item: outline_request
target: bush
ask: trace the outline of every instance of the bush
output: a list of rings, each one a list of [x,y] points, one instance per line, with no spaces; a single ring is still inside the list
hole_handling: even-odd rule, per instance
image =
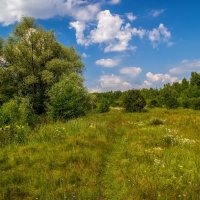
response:
[[[154,99],[152,99],[148,102],[150,103],[148,103],[150,108],[159,107],[159,105],[158,100]]]
[[[30,130],[29,125],[33,125],[34,123],[35,115],[34,117],[32,107],[28,98],[14,98],[16,99],[11,99],[10,101],[3,104],[0,111],[0,145],[1,147],[12,143],[24,143]]]
[[[13,124],[24,125],[33,125],[35,117],[33,113],[32,106],[30,103],[30,100],[27,98],[18,98],[20,97],[12,99],[10,101],[3,104],[0,111],[0,126]]]
[[[190,108],[191,106],[191,102],[189,98],[182,98],[181,100],[180,98],[180,103],[181,107],[186,108]]]
[[[72,74],[67,77],[63,77],[60,81],[53,86],[49,92],[50,103],[49,104],[49,113],[53,119],[70,119],[85,115],[87,111],[91,109],[90,100],[90,96],[86,89],[84,88],[83,83],[83,79],[73,72]]]
[[[141,112],[144,108],[146,105],[145,99],[144,98],[140,93],[140,91],[136,90],[130,90],[126,92],[123,100],[123,105],[126,111],[129,112]]]
[[[200,110],[200,98],[192,98],[190,101],[191,108],[195,110]]]
[[[177,108],[179,106],[178,101],[177,99],[178,95],[177,91],[171,88],[170,87],[169,85],[165,85],[163,89],[160,90],[159,97],[159,101],[160,105],[162,105],[166,106],[166,108],[170,109]]]
[[[110,109],[110,104],[108,100],[104,99],[100,102],[98,109],[99,114],[100,113],[104,113],[109,111]]]
[[[177,98],[173,97],[174,96],[169,96],[166,100],[165,102],[166,108],[171,109],[179,108],[177,107],[179,106]]]
[[[152,119],[150,120],[149,125],[153,125],[156,126],[164,124],[163,123],[163,121],[157,118]]]

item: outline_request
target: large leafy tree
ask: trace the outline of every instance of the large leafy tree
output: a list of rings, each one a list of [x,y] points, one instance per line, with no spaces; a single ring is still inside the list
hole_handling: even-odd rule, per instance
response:
[[[45,104],[48,99],[48,91],[54,84],[58,82],[61,76],[70,74],[73,72],[81,74],[84,67],[80,57],[73,48],[68,48],[58,43],[56,39],[53,31],[46,31],[35,23],[34,19],[25,17],[15,28],[12,35],[6,41],[2,50],[2,58],[6,61],[6,65],[0,68],[0,93],[1,102],[4,102],[15,96],[26,96],[30,98],[35,113],[40,114],[45,112]]]

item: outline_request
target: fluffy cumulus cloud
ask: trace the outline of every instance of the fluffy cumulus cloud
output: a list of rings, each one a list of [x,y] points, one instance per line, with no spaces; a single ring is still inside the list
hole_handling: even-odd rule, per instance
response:
[[[161,84],[170,83],[177,82],[180,80],[176,77],[172,76],[169,74],[154,74],[150,72],[149,71],[146,75],[147,81],[149,82],[145,82],[149,84],[151,83]]]
[[[105,10],[105,11],[100,12],[97,17],[97,27],[93,30],[91,32],[91,39],[92,43],[97,43],[99,44],[103,43],[106,45],[105,50],[105,52],[114,51],[123,51],[128,49],[129,47],[129,41],[131,40],[132,36],[132,30],[130,24],[126,23],[121,19],[119,15],[112,15],[109,10]]]
[[[131,86],[130,82],[129,82],[125,80],[121,77],[117,75],[111,74],[113,75],[102,75],[99,80],[100,82],[101,87],[103,91],[108,90],[126,90],[131,88]]]
[[[85,23],[78,21],[74,21],[76,22],[71,22],[70,24],[70,28],[74,28],[76,30],[76,34],[77,42],[78,44],[88,46],[89,44],[89,42],[86,38],[85,40],[84,33],[86,27]]]
[[[86,29],[85,23],[80,21],[72,22],[71,21],[70,26],[76,30],[77,43],[82,45],[95,44],[103,44],[105,48],[104,49],[105,52],[118,52],[127,50],[131,49],[135,49],[135,47],[129,44],[133,37],[133,36],[141,38],[143,38],[146,32],[144,29],[139,29],[131,27],[131,25],[130,24],[125,22],[120,16],[116,14],[111,14],[110,10],[106,10],[98,13],[96,20],[96,27],[93,29],[91,29],[89,35],[85,36],[84,37],[84,33]]]
[[[92,3],[86,0],[42,0],[38,1],[32,0],[0,0],[0,23],[6,25],[8,25],[20,20],[21,16],[29,16],[33,17],[37,19],[48,19],[57,16],[68,16],[72,17],[77,20],[82,21],[88,21],[93,20],[100,9],[100,3]]]
[[[193,72],[194,71],[200,71],[200,59],[198,60],[184,60],[179,64],[175,67],[169,70],[170,73],[173,74],[177,75],[181,75]]]
[[[148,37],[154,48],[155,47],[160,43],[163,42],[163,43],[167,43],[168,46],[171,46],[172,44],[171,40],[170,42],[171,37],[171,33],[168,29],[168,28],[163,25],[165,24],[160,24],[158,28],[154,28],[154,29],[148,32]]]
[[[111,68],[117,66],[120,62],[120,60],[118,59],[112,59],[108,58],[110,59],[101,59],[96,61],[96,65],[99,65],[104,67]]]
[[[137,77],[139,74],[140,76],[140,74],[142,71],[143,70],[139,67],[125,67],[121,69],[120,68],[120,73],[126,75],[130,76],[131,77]]]
[[[133,13],[126,13],[126,15],[129,21],[131,21],[131,22],[137,19],[137,15],[136,17]]]

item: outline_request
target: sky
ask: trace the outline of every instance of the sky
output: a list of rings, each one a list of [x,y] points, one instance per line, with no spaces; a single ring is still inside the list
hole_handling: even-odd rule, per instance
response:
[[[67,46],[74,46],[77,51],[82,57],[85,66],[84,77],[87,88],[92,92],[98,92],[114,90],[126,90],[134,88],[138,89],[143,88],[157,88],[161,87],[166,83],[180,82],[183,77],[189,78],[192,71],[200,72],[200,0],[98,0],[0,0],[0,37],[6,38],[12,31],[14,27],[20,20],[22,16],[27,16],[34,17],[38,23],[48,30],[54,30],[57,38],[61,43]]]

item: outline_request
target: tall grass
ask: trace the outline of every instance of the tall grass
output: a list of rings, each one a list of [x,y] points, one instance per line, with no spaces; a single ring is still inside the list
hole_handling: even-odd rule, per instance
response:
[[[59,122],[41,125],[31,132],[23,143],[11,144],[0,149],[0,199],[67,199],[100,200],[98,199],[114,200],[118,199],[122,200],[127,199],[198,199],[200,195],[200,159],[199,155],[200,149],[200,126],[200,113],[196,111],[186,110],[175,110],[153,109],[148,112],[131,114],[125,113],[120,110],[113,110],[108,113],[102,114],[93,114],[79,119],[66,122]]]

